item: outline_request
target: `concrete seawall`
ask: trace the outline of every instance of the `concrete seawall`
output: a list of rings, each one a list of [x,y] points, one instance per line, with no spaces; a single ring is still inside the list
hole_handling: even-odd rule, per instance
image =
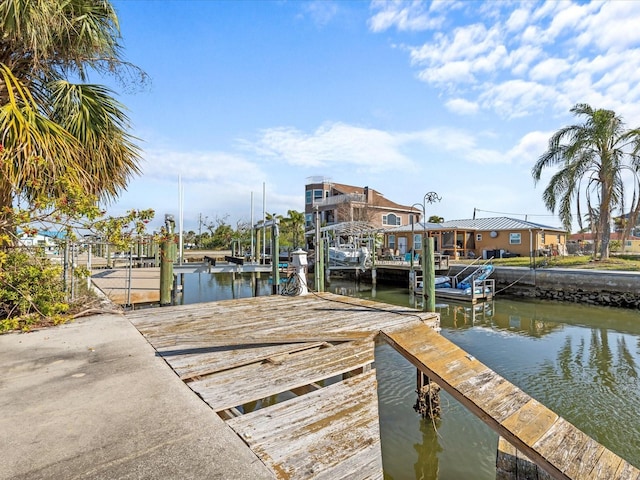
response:
[[[640,272],[593,270],[567,269],[532,269],[525,267],[496,267],[493,277],[496,281],[496,290],[499,295],[525,297],[541,298],[564,301],[640,309]],[[454,275],[462,270],[465,266],[452,266],[449,274]]]

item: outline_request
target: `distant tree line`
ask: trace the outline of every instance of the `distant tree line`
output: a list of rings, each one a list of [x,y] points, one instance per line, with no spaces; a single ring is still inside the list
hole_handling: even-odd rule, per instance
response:
[[[183,232],[183,243],[193,245],[196,249],[210,250],[232,250],[234,246],[238,250],[246,251],[250,247],[252,230],[250,222],[243,220],[238,220],[234,227],[229,223],[227,215],[221,217],[217,216],[211,221],[204,220],[200,226],[205,230],[199,233],[192,230]],[[266,218],[267,222],[277,218],[280,228],[279,245],[283,248],[289,248],[293,249],[304,246],[304,230],[305,220],[304,213],[288,209],[287,216],[267,213]],[[262,219],[256,222],[255,228],[260,229],[263,223]],[[267,228],[267,237],[270,238],[270,228]]]

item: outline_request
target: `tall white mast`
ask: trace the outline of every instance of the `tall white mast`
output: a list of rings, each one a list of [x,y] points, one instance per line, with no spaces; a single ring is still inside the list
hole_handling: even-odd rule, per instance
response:
[[[181,179],[181,175],[179,175],[179,264],[182,265],[183,263],[183,199],[183,189]]]

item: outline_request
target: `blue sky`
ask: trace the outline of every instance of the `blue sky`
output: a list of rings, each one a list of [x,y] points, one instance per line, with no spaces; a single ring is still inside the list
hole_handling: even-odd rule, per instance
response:
[[[152,80],[148,87],[134,92],[119,91],[143,150],[142,172],[107,210],[115,216],[131,209],[152,208],[157,212],[151,228],[162,226],[164,213],[179,214],[179,175],[184,189],[184,229],[197,230],[199,217],[224,218],[232,225],[251,218],[251,196],[253,191],[255,220],[262,217],[264,184],[267,212],[286,215],[288,209],[304,211],[304,186],[309,176],[324,176],[336,182],[375,188],[391,200],[408,205],[422,202],[425,192],[436,191],[443,200],[427,207],[427,216],[436,214],[448,220],[471,218],[475,207],[480,217],[505,215],[559,227],[559,221],[543,206],[542,193],[551,172],[535,187],[530,170],[555,130],[575,122],[568,110],[578,102],[616,111],[631,128],[640,125],[640,2],[382,1],[168,1],[116,0],[125,58],[145,70]]]

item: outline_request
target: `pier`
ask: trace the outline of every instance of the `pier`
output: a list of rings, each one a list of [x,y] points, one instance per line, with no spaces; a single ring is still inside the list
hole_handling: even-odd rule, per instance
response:
[[[437,314],[324,293],[299,297],[269,296],[128,312],[127,317],[186,384],[206,402],[245,442],[277,478],[383,478],[382,467],[374,358],[375,339],[379,337],[387,341],[421,372],[434,381],[554,479],[619,479],[640,478],[640,471],[598,443],[439,334]]]
[[[433,328],[438,326],[438,314],[327,294],[299,297],[270,296],[130,312],[128,318],[189,387],[219,414],[273,472],[276,478],[383,478],[382,468],[374,355],[375,339],[380,329],[400,325],[412,319]]]

